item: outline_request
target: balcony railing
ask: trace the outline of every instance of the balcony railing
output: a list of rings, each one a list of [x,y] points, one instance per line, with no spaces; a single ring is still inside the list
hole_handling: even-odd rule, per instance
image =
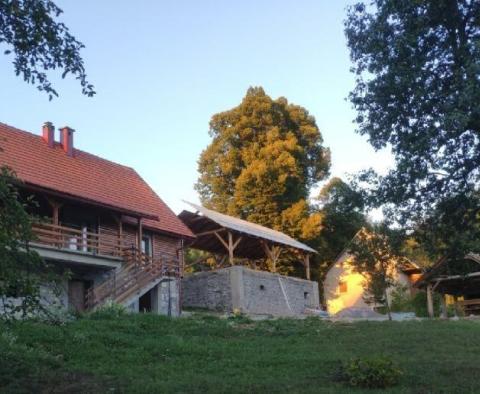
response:
[[[33,232],[36,236],[35,243],[61,249],[99,255],[119,257],[123,257],[122,250],[122,239],[118,236],[114,236],[110,234],[103,236],[97,233],[49,223],[36,223],[32,225]]]

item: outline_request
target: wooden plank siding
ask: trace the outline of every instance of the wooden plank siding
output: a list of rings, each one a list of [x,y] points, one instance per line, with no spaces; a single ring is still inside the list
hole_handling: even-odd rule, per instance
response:
[[[119,238],[119,228],[118,224],[111,215],[101,214],[98,218],[98,232],[99,236],[111,243],[120,243]],[[110,251],[103,247],[99,249],[99,254],[110,254]],[[119,247],[123,249],[123,245],[120,244]]]
[[[175,238],[166,236],[159,234],[153,234],[153,258],[159,258],[166,255],[170,257],[174,256],[177,257],[177,252],[181,247],[181,241]]]
[[[123,223],[123,239],[124,247],[127,248],[133,247],[138,248],[137,242],[137,228],[132,225]]]

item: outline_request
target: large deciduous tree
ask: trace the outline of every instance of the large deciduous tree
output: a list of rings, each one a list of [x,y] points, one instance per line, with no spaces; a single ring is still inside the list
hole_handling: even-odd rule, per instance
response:
[[[363,227],[367,225],[367,219],[364,213],[364,203],[362,195],[341,179],[335,176],[325,184],[320,191],[316,199],[318,203],[318,210],[321,214],[322,218],[322,227],[321,236],[318,240],[318,255],[314,259],[319,261],[318,267],[320,271],[318,277],[322,279],[328,269],[335,259],[350,242],[356,233]]]
[[[289,103],[284,97],[274,100],[266,94],[261,87],[250,88],[239,106],[213,116],[210,123],[211,144],[202,152],[199,162],[199,178],[196,186],[203,204],[218,211],[286,232],[293,236],[306,240],[315,238],[320,231],[321,217],[318,212],[313,212],[308,202],[309,192],[314,185],[327,176],[330,164],[330,154],[328,149],[323,146],[323,139],[314,119],[305,108]]]
[[[470,199],[468,217],[478,218],[480,207],[478,196],[478,185],[480,181],[480,40],[480,2],[472,0],[375,0],[367,5],[362,2],[350,7],[345,25],[347,38],[356,79],[356,86],[349,96],[358,113],[356,120],[359,134],[368,136],[370,143],[378,149],[390,146],[396,160],[396,167],[383,177],[369,175],[364,178],[374,183],[373,199],[377,203],[396,208],[386,216],[407,225],[420,221],[431,215],[431,208],[437,208],[436,214],[462,216],[461,212],[450,211],[438,212],[445,204],[457,208],[443,201],[454,201],[461,196]],[[464,226],[462,238],[470,231],[469,239],[478,238],[474,221]],[[470,240],[463,245],[470,245]]]
[[[20,75],[26,82],[36,85],[38,89],[47,93],[50,99],[58,94],[52,85],[47,74],[49,70],[62,69],[62,78],[69,74],[73,75],[80,82],[82,93],[92,97],[95,93],[93,85],[88,82],[83,61],[80,55],[80,50],[85,46],[71,35],[67,26],[57,20],[62,11],[52,0],[0,0],[0,44],[4,44],[7,49],[3,51],[7,55],[13,52],[13,62],[16,75]]]

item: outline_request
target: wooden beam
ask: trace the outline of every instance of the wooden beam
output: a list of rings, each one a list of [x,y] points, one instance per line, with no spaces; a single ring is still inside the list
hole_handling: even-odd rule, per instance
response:
[[[310,256],[308,253],[304,255],[304,261],[306,273],[306,279],[309,280],[310,280]]]
[[[230,265],[233,265],[233,260],[234,256],[233,251],[234,253],[233,238],[232,234],[229,230],[228,235],[228,245],[229,261]]]
[[[241,235],[234,243],[233,245],[233,249],[237,249],[236,248],[242,239]]]
[[[141,219],[139,216],[137,224],[138,222],[137,237],[138,235],[137,242],[137,248],[139,252],[142,252],[142,242],[143,234],[142,221],[142,217]]]
[[[224,228],[219,228],[217,229],[211,230],[198,233],[195,234],[196,237],[200,237],[202,236],[209,235],[221,232],[227,230]]]
[[[242,239],[241,235],[235,242],[233,235],[229,230],[227,234],[228,238],[226,242],[222,237],[218,232],[219,231],[214,231],[213,233],[219,240],[223,245],[227,251],[228,253],[229,261],[230,265],[233,265],[234,261],[234,251]]]
[[[454,316],[457,317],[458,315],[458,310],[459,306],[458,301],[458,296],[456,295],[453,296],[454,306]]]
[[[445,294],[441,294],[441,300],[440,298],[441,306],[441,317],[445,319],[449,318],[448,317],[448,313],[446,300],[446,296]]]
[[[59,225],[59,206],[57,205],[53,205],[55,206],[52,206],[53,211],[52,214],[52,223],[55,225]]]
[[[428,284],[427,287],[426,292],[427,290],[427,308],[429,317],[432,318],[434,317],[433,298],[432,284]]]
[[[52,223],[55,225],[59,225],[59,210],[63,205],[63,203],[60,203],[57,201],[48,197],[45,197],[47,201],[50,205],[52,208]]]
[[[272,245],[270,249],[268,243],[262,240],[262,244],[266,255],[272,262],[272,272],[276,272],[276,265],[279,257],[282,251],[282,249],[278,246]]]
[[[268,245],[265,241],[262,240],[261,242],[267,258],[273,259],[272,258],[272,254],[270,253],[272,253]]]
[[[215,235],[220,241],[227,250],[227,251],[229,250],[229,246],[227,242],[217,233],[219,232],[214,232]]]

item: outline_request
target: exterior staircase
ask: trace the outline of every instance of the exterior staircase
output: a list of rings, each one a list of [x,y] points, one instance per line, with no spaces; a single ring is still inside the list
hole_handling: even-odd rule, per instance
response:
[[[130,248],[123,251],[124,263],[120,269],[113,271],[109,277],[103,282],[90,288],[87,292],[86,297],[86,305],[87,309],[94,309],[102,305],[109,300],[126,306],[161,282],[164,278],[176,278],[180,277],[180,265],[176,257],[171,257],[153,258],[141,252],[135,248]]]

